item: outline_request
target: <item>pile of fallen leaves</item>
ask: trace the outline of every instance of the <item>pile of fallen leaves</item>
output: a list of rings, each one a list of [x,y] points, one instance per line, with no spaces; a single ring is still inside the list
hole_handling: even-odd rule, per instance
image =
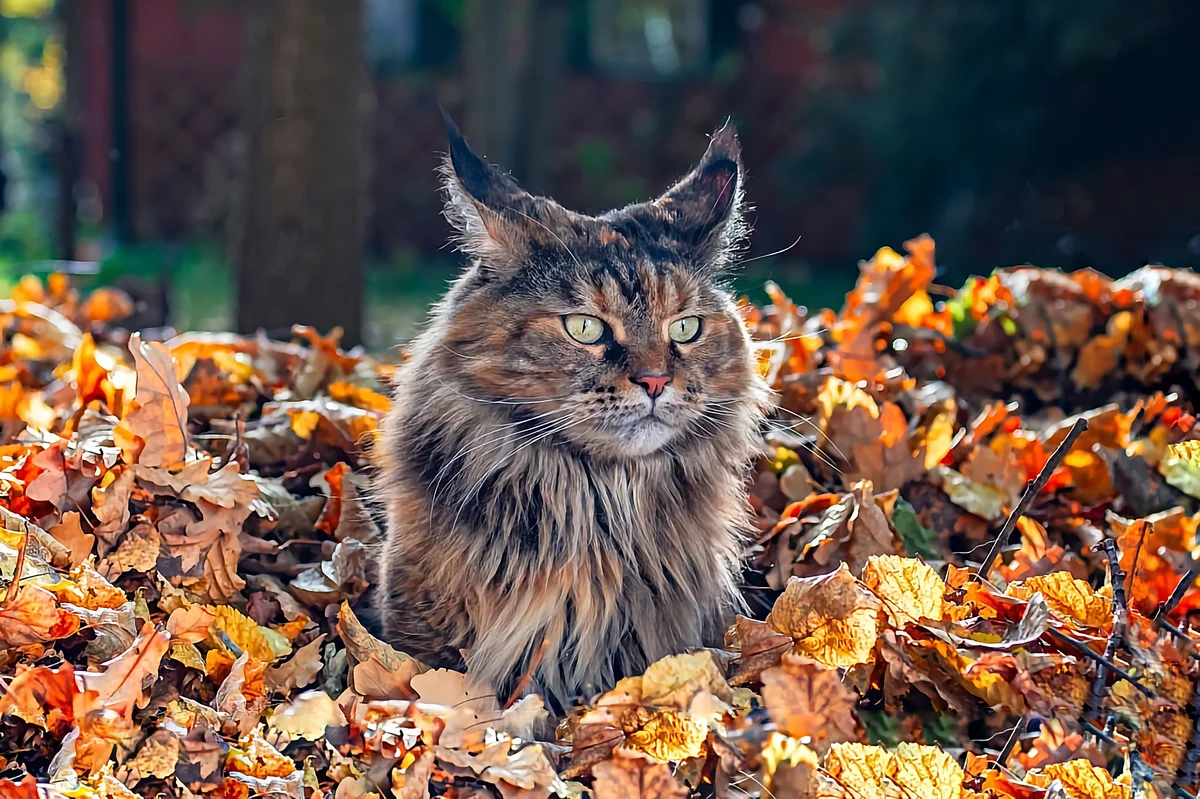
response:
[[[759,362],[781,398],[750,486],[755,520],[745,592],[758,618],[738,618],[721,649],[676,654],[554,719],[537,696],[498,698],[455,671],[433,670],[372,636],[351,609],[367,588],[367,556],[378,535],[366,497],[373,436],[387,410],[391,367],[301,327],[292,342],[217,334],[127,333],[118,324],[134,310],[127,296],[102,288],[82,299],[65,278],[25,279],[0,307],[0,681],[0,797],[400,797],[751,797],[845,799],[1073,799],[1193,796],[1199,788],[1200,628],[1199,552],[1200,454],[1191,413],[1200,361],[1200,282],[1190,273],[1149,266],[1122,280],[1022,267],[1000,270],[955,292],[937,285],[930,239],[875,254],[841,311],[809,312],[770,286],[771,305],[744,310],[761,348]]]

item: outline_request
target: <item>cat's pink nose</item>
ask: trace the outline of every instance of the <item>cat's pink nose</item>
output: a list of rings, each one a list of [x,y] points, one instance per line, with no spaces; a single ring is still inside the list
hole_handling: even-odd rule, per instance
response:
[[[644,388],[650,398],[654,399],[662,394],[671,379],[670,375],[642,374],[630,376],[630,381]]]

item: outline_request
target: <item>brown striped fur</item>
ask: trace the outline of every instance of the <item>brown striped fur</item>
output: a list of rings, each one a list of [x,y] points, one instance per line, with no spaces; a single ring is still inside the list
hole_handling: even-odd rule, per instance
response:
[[[753,367],[747,331],[720,276],[745,232],[741,219],[741,165],[733,131],[719,130],[697,168],[659,199],[591,218],[525,193],[508,177],[473,155],[451,124],[446,174],[447,213],[471,262],[437,307],[397,378],[395,409],[385,424],[379,485],[389,526],[377,597],[386,638],[433,665],[464,666],[477,680],[507,692],[542,650],[532,687],[560,701],[605,687],[668,654],[716,642],[738,602],[737,582],[746,509],[744,480],[769,394]],[[607,322],[612,335],[595,345],[581,345],[564,332],[564,315],[590,314]],[[694,343],[671,343],[666,326],[684,314],[703,318],[703,332]],[[670,374],[667,390],[654,402],[629,376],[645,371]]]

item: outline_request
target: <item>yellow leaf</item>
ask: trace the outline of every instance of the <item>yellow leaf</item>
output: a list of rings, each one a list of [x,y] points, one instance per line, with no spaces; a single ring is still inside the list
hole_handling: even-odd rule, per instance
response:
[[[854,578],[843,563],[837,571],[819,577],[790,579],[783,594],[777,599],[767,621],[772,628],[795,639],[794,651],[811,659],[828,668],[847,667],[870,661],[879,632],[879,600]]]
[[[1200,440],[1191,440],[1169,445],[1167,445],[1167,452],[1169,456],[1180,460],[1195,468],[1200,469]]]
[[[902,799],[901,793],[888,777],[888,773],[892,756],[888,751],[879,747],[853,743],[841,743],[833,746],[825,759],[824,769],[856,799]]]
[[[878,747],[852,743],[834,745],[826,758],[825,769],[857,799],[962,799],[969,794],[962,788],[966,775],[951,756],[937,747],[919,745],[905,742],[900,744],[894,753]]]
[[[312,410],[297,410],[289,409],[288,413],[291,420],[291,429],[297,436],[303,440],[308,440],[312,435],[321,419],[321,415],[317,412]]]
[[[642,704],[650,707],[675,709],[682,711],[690,710],[698,696],[710,693],[726,704],[732,701],[732,693],[710,651],[703,651],[665,657],[648,666],[641,679]]]
[[[213,636],[221,646],[225,646],[220,633],[224,633],[237,648],[247,653],[256,660],[265,663],[271,662],[282,656],[263,633],[264,629],[251,619],[230,606],[222,605],[211,605],[204,608],[216,617],[213,632]],[[271,631],[273,635],[283,639],[279,634]]]
[[[901,742],[893,754],[889,777],[900,787],[902,795],[920,797],[924,799],[959,799],[964,794],[962,787],[966,775],[953,757],[936,747]]]
[[[282,754],[256,733],[239,740],[238,745],[231,748],[225,766],[227,771],[244,774],[260,779],[266,779],[272,777],[285,778],[300,770],[293,760]]]
[[[933,569],[921,560],[891,555],[871,556],[862,572],[862,582],[879,598],[893,623],[899,626],[924,619],[941,620],[946,609],[944,594],[946,587],[944,582]]]
[[[688,758],[701,756],[708,733],[708,726],[703,722],[675,712],[666,711],[651,715],[640,729],[629,734],[626,741],[627,747],[663,762],[684,760]]]
[[[1042,593],[1051,611],[1060,617],[1073,620],[1084,627],[1105,628],[1112,622],[1112,599],[1098,594],[1089,584],[1073,577],[1069,572],[1059,571],[1043,576],[1032,577],[1024,581],[1010,585],[1005,593],[1020,599],[1028,599],[1035,593]]]
[[[206,673],[206,662],[195,645],[185,641],[173,640],[171,645],[168,657],[186,666],[202,673]]]
[[[1130,787],[1117,782],[1107,770],[1093,765],[1087,759],[1076,759],[1062,763],[1053,764],[1041,769],[1030,770],[1025,778],[1027,782],[1040,787],[1047,787],[1055,780],[1060,781],[1069,799],[1130,799],[1131,795]]]
[[[357,386],[344,381],[335,381],[328,386],[329,394],[334,400],[354,406],[364,410],[374,411],[385,414],[391,410],[392,401],[387,397],[363,386]]]

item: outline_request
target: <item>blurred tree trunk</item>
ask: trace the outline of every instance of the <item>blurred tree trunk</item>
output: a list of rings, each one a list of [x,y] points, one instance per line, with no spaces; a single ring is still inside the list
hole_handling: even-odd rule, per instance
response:
[[[465,130],[475,148],[493,162],[514,173],[532,191],[548,191],[552,174],[551,152],[557,102],[566,56],[566,37],[570,12],[569,0],[468,0],[464,28],[465,92]]]
[[[362,322],[362,249],[366,172],[366,77],[363,44],[363,0],[262,0],[248,5],[245,114],[246,141],[241,204],[246,218],[231,247],[237,275],[236,328],[246,334],[261,328],[277,336],[294,324],[308,324],[323,332],[340,325],[347,346],[360,342]]]
[[[520,93],[517,104],[518,108],[512,169],[522,180],[527,189],[536,193],[550,193],[553,175],[553,143],[559,115],[559,99],[566,60],[566,44],[570,10],[568,0],[533,0]]]

